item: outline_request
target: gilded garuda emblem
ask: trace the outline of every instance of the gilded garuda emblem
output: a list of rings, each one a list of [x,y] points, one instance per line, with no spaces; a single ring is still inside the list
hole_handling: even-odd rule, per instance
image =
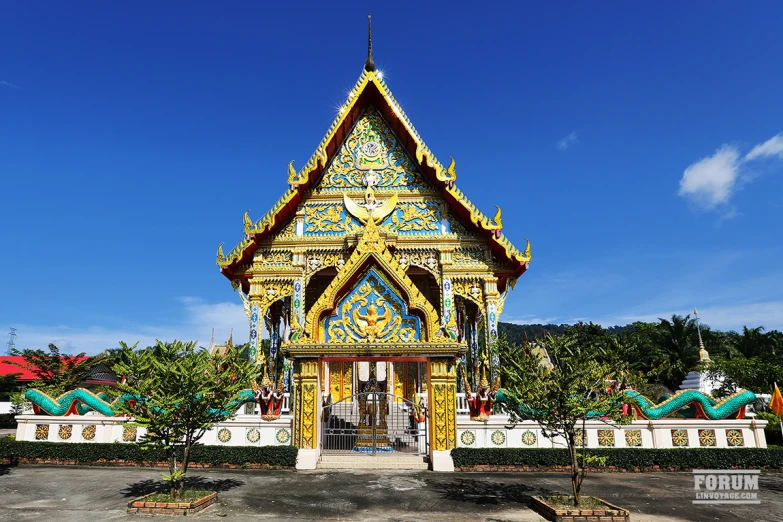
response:
[[[383,314],[379,316],[377,307],[375,303],[370,303],[366,308],[367,314],[362,314],[357,306],[353,311],[353,320],[360,334],[372,341],[378,337],[382,337],[384,330],[391,325],[392,314],[389,305],[382,308]]]
[[[353,291],[348,294],[337,307],[337,313],[325,320],[325,337],[327,342],[348,343],[371,342],[375,343],[398,342],[409,342],[420,338],[420,323],[417,317],[408,314],[400,296],[393,292],[381,275],[371,269]]]
[[[363,183],[366,187],[363,204],[355,202],[344,193],[343,196],[345,206],[347,211],[365,225],[371,218],[375,224],[379,223],[395,209],[397,202],[399,196],[395,193],[384,202],[382,202],[376,199],[374,189],[381,180],[380,175],[373,170],[369,170],[363,177]]]

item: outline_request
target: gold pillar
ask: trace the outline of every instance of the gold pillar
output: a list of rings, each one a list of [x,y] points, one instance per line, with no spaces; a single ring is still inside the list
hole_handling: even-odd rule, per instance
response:
[[[295,400],[293,416],[293,445],[299,448],[308,449],[318,448],[317,428],[318,363],[318,359],[297,359],[294,363],[294,376]]]
[[[431,358],[429,365],[429,383],[428,391],[431,416],[431,449],[435,451],[449,450],[456,447],[456,393],[457,389],[456,382],[456,366],[452,358]]]

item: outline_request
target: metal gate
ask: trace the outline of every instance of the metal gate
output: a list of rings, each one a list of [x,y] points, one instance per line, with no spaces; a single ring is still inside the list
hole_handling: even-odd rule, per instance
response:
[[[386,454],[395,452],[418,455],[428,455],[427,420],[426,408],[402,397],[385,392],[370,391],[355,394],[323,407],[322,450],[324,454]]]

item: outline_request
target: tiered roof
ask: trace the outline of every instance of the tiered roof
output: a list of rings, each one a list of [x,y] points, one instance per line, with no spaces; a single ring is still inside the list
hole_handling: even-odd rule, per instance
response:
[[[298,173],[293,167],[293,162],[289,163],[288,189],[263,218],[253,223],[246,213],[244,227],[245,238],[227,254],[223,253],[222,244],[218,247],[217,262],[223,275],[232,281],[237,278],[236,269],[250,260],[261,241],[276,233],[292,219],[304,194],[316,184],[363,112],[369,105],[376,108],[427,179],[438,188],[454,213],[471,228],[485,237],[496,256],[514,269],[514,278],[518,277],[527,270],[531,257],[529,241],[524,251],[517,250],[503,233],[500,207],[492,220],[482,213],[456,186],[456,168],[453,158],[449,167],[444,167],[435,157],[416,131],[409,119],[392,95],[382,78],[382,74],[367,65],[325,136],[305,166]]]

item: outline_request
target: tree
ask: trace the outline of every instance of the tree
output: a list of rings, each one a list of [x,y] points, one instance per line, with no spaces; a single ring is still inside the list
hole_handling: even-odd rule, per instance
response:
[[[749,328],[744,326],[741,334],[733,331],[728,333],[728,338],[732,355],[738,355],[749,359],[755,357],[773,357],[776,355],[775,344],[772,336],[764,333],[764,327]]]
[[[33,373],[37,377],[29,386],[35,388],[55,397],[69,390],[79,387],[92,370],[97,366],[107,361],[106,357],[102,355],[87,357],[84,352],[74,355],[62,355],[56,345],[48,344],[48,352],[38,349],[13,350],[12,355],[22,356],[23,362],[14,364]]]
[[[528,419],[538,422],[545,436],[551,438],[558,436],[566,440],[570,456],[572,489],[574,506],[579,506],[581,501],[581,488],[589,461],[586,448],[582,447],[578,454],[579,437],[578,432],[580,425],[583,435],[587,419],[602,420],[609,423],[624,423],[628,418],[623,416],[622,406],[625,402],[622,393],[606,392],[613,380],[625,377],[624,364],[607,351],[605,346],[585,343],[577,333],[567,333],[556,337],[550,335],[536,342],[537,346],[546,350],[551,361],[551,368],[539,355],[540,351],[527,346],[508,343],[503,337],[499,340],[506,406],[512,422]]]
[[[698,334],[695,320],[688,315],[684,316],[673,315],[671,320],[661,319],[657,328],[659,336],[655,347],[660,361],[657,367],[651,371],[651,377],[660,379],[667,387],[674,388],[679,385],[690,370],[694,368],[698,360]]]
[[[14,373],[0,376],[0,401],[9,401],[12,394],[16,391],[20,384],[15,380],[22,373]]]
[[[702,369],[706,371],[709,377],[721,381],[721,386],[713,393],[717,397],[725,397],[734,393],[740,389],[745,389],[761,393],[765,393],[772,389],[774,384],[783,374],[783,368],[776,364],[768,362],[759,357],[744,358],[738,357],[730,359],[717,359],[707,362]]]
[[[118,386],[128,400],[120,401],[119,410],[133,417],[134,422],[146,428],[146,434],[139,443],[145,446],[151,445],[162,448],[169,465],[169,474],[164,476],[170,483],[170,492],[173,498],[182,493],[192,448],[211,427],[232,415],[240,405],[239,394],[258,378],[258,370],[235,350],[228,350],[224,356],[210,354],[207,350],[195,348],[195,343],[175,341],[170,343],[158,341],[154,349],[135,350],[121,342],[125,354],[115,365],[114,370],[127,379]],[[181,450],[181,469],[177,470],[177,457]]]

